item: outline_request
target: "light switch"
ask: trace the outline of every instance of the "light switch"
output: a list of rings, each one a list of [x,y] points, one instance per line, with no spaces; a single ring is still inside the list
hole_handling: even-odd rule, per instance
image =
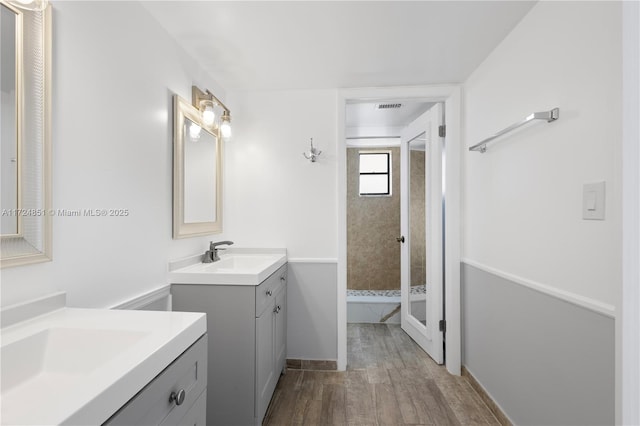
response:
[[[605,220],[605,214],[604,210],[605,206],[605,181],[601,182],[584,184],[583,189],[583,219],[590,220]]]
[[[597,196],[595,191],[588,191],[586,194],[586,207],[587,211],[596,211],[596,204]]]

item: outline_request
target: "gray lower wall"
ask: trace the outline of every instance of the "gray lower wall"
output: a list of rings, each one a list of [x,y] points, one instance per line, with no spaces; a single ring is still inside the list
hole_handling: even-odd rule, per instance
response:
[[[615,421],[615,361],[614,350],[615,326],[613,318],[559,299],[463,263],[461,267],[462,300],[463,364],[511,420],[517,425],[613,425]]]
[[[337,360],[337,262],[319,263],[290,260],[288,265],[287,320],[287,358],[292,359],[327,360]]]
[[[292,259],[288,264],[287,301],[287,359],[324,360],[337,360],[337,261],[298,260]],[[132,299],[113,307],[113,309],[161,310],[171,310],[171,297],[167,286]]]

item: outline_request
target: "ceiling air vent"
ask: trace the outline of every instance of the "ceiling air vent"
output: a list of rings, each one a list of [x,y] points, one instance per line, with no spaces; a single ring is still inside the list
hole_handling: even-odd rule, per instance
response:
[[[376,104],[376,109],[382,110],[387,109],[396,109],[401,108],[402,104],[400,103],[385,103],[383,104]]]

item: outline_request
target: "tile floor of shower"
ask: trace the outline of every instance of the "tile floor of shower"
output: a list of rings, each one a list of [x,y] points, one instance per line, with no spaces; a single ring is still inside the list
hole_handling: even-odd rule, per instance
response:
[[[401,291],[399,289],[389,290],[355,290],[347,289],[347,323],[375,323],[400,324]],[[426,317],[426,285],[416,285],[411,287],[410,300],[411,298],[411,313],[422,322]]]

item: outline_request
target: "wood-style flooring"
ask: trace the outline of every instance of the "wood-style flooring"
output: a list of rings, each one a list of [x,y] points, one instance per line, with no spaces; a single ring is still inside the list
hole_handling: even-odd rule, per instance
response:
[[[264,421],[263,426],[298,425],[359,425],[363,426],[386,425],[500,425],[464,377],[450,375],[443,366],[438,366],[396,325],[374,324],[348,324],[348,366],[345,372],[329,371],[289,370],[280,379]]]

